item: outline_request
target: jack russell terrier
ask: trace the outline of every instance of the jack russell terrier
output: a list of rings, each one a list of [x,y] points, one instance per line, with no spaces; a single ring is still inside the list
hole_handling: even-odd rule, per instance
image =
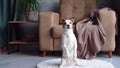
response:
[[[77,41],[75,36],[73,32],[73,27],[72,26],[74,25],[72,25],[74,21],[74,19],[72,18],[70,19],[64,20],[63,23],[63,28],[62,41],[62,48],[63,52],[61,62],[60,68],[66,66],[72,66],[79,65],[77,59]]]

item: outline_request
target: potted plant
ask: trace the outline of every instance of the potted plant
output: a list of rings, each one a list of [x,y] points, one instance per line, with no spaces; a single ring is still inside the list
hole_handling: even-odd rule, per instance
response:
[[[34,20],[35,12],[38,11],[41,5],[41,1],[43,0],[39,0],[39,3],[38,0],[22,0],[22,4],[24,5],[22,5],[24,9],[26,17],[26,19],[32,21],[30,20]]]

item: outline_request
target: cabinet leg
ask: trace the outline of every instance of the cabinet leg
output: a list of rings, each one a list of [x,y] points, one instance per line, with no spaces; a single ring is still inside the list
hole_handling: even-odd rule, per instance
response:
[[[0,47],[0,52],[3,53],[4,53],[6,49],[4,48],[6,47]]]
[[[7,53],[7,54],[11,54],[12,53],[20,51],[19,50],[19,44],[17,45],[10,45],[10,44],[6,47]]]
[[[0,47],[0,53],[3,53],[2,47]]]
[[[112,58],[112,51],[109,51],[108,54],[109,58]]]
[[[45,57],[46,55],[46,51],[44,51],[46,50],[42,51],[42,57]]]

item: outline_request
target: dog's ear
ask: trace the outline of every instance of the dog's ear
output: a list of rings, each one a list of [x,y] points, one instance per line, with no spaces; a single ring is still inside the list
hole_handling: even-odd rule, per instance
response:
[[[70,20],[73,22],[75,22],[75,17],[71,17]]]
[[[63,28],[65,27],[65,20],[63,19],[60,21]]]

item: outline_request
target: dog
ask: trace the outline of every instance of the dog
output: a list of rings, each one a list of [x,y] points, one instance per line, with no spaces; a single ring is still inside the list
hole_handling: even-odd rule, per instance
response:
[[[73,26],[74,18],[70,18],[72,19],[67,19],[62,21],[63,23],[63,28],[62,41],[62,50],[63,50],[61,62],[60,68],[62,68],[64,66],[70,66],[79,65],[78,61],[77,60],[77,41],[75,36],[73,32]]]

